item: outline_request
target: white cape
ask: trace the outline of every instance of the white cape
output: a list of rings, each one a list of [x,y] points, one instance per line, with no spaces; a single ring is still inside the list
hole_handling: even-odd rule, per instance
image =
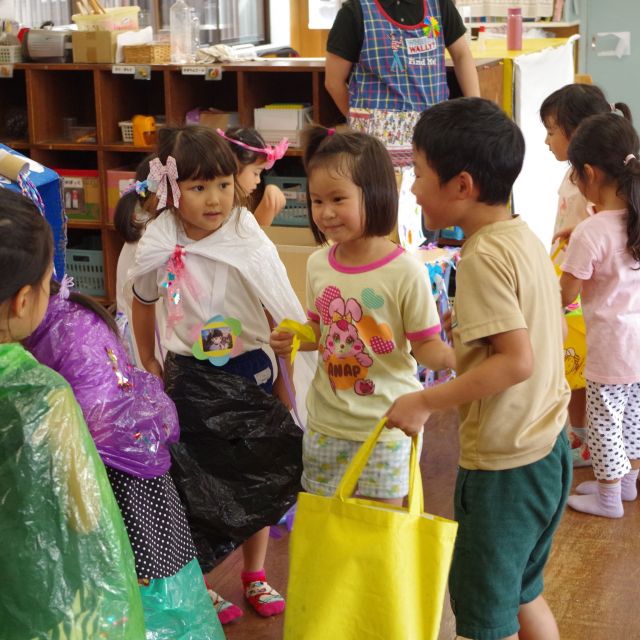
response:
[[[189,253],[224,263],[238,270],[255,293],[277,324],[287,317],[305,324],[306,317],[303,309],[291,286],[284,266],[273,243],[260,227],[252,214],[246,208],[236,208],[232,213],[228,221],[214,233],[185,247],[185,266],[189,269]],[[178,224],[173,213],[165,211],[148,225],[139,243],[134,264],[129,270],[125,287],[126,292],[132,291],[134,279],[164,266],[172,255],[178,242]],[[306,418],[306,395],[315,371],[315,360],[313,354],[300,352],[296,359],[294,370],[294,384],[296,395],[296,403],[299,426],[304,429]]]

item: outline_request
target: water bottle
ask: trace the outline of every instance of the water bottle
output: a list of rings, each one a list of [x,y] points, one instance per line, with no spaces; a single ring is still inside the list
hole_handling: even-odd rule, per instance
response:
[[[512,51],[517,50],[522,50],[522,11],[520,7],[508,8],[507,13],[507,49]]]
[[[191,61],[193,46],[193,28],[191,14],[191,10],[184,0],[177,0],[170,8],[170,32],[171,62],[175,64],[184,64]]]
[[[191,62],[196,61],[196,57],[197,51],[200,45],[200,20],[198,15],[196,9],[192,8],[191,11],[192,39],[192,43]]]

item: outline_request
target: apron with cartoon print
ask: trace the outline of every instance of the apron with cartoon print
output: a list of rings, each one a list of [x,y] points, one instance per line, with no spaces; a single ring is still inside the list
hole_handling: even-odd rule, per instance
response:
[[[360,0],[363,14],[364,38],[359,61],[354,66],[349,85],[350,104],[349,121],[351,128],[371,134],[381,140],[389,150],[396,165],[401,166],[411,164],[411,142],[413,129],[421,112],[430,106],[449,98],[444,55],[445,47],[440,22],[441,18],[438,0],[424,0],[423,21],[416,25],[406,26],[392,20],[375,0]]]

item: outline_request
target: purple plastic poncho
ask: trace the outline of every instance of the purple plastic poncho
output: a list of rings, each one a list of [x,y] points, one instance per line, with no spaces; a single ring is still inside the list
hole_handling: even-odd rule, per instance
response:
[[[25,342],[25,346],[37,360],[58,372],[68,381],[82,410],[99,454],[104,464],[129,474],[148,479],[168,473],[171,461],[168,446],[179,439],[179,426],[175,405],[165,393],[160,379],[133,366],[121,341],[101,318],[83,306],[56,295],[51,297],[45,318],[36,330]]]

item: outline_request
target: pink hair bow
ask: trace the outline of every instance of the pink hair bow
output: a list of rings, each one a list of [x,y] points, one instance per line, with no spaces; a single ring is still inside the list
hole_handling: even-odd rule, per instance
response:
[[[173,203],[173,207],[179,207],[180,191],[178,184],[178,174],[176,162],[172,156],[168,156],[165,166],[157,157],[150,161],[150,171],[147,180],[148,189],[156,193],[158,200],[157,209],[161,209],[166,207],[169,187],[171,188]]]
[[[269,169],[272,168],[275,162],[283,157],[288,149],[289,143],[287,138],[283,138],[275,146],[267,145],[263,148],[251,146],[239,140],[227,136],[224,131],[218,128],[216,131],[220,136],[232,143],[249,150],[266,155],[266,160],[265,169]]]

